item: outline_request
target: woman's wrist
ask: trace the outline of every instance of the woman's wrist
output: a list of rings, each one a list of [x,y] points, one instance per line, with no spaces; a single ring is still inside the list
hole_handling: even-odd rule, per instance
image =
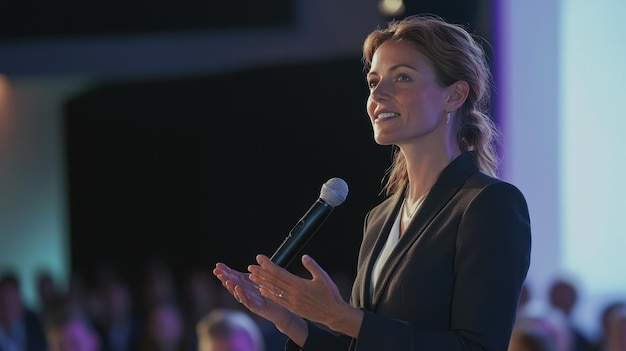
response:
[[[360,331],[364,316],[364,314],[362,310],[354,307],[346,303],[339,313],[335,313],[334,316],[335,318],[326,326],[331,329],[342,334],[349,336],[356,339]]]
[[[293,313],[291,313],[288,319],[284,325],[276,325],[277,329],[282,333],[289,337],[294,343],[301,347],[303,346],[308,336],[308,326],[306,320],[300,317]]]

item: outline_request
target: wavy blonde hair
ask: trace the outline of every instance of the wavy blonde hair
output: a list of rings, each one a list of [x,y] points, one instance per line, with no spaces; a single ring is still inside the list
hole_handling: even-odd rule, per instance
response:
[[[458,123],[457,142],[461,151],[473,151],[474,157],[480,170],[495,177],[499,161],[495,149],[495,143],[499,137],[497,129],[487,112],[490,102],[490,90],[492,86],[492,77],[483,48],[478,42],[478,38],[469,33],[461,26],[449,23],[436,16],[430,15],[417,15],[398,20],[390,21],[386,29],[377,29],[369,34],[363,43],[363,59],[366,72],[370,69],[374,53],[383,43],[389,40],[409,42],[419,51],[431,60],[434,65],[438,82],[443,88],[459,81],[466,81],[470,87],[467,99],[457,112]],[[393,194],[404,189],[408,182],[405,156],[394,146],[393,162],[387,173],[388,179],[384,188],[387,195]]]

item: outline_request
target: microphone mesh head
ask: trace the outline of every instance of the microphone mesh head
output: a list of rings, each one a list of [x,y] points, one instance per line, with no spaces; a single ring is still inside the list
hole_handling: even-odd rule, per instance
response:
[[[327,182],[323,184],[320,194],[320,198],[331,206],[335,207],[343,203],[347,197],[348,191],[348,185],[343,179],[339,178],[330,178]]]

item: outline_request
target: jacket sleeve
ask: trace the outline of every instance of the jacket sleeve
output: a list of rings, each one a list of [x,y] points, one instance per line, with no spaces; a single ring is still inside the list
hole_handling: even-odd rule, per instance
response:
[[[456,246],[455,271],[455,287],[453,292],[452,309],[453,315],[451,329],[459,331],[464,338],[472,341],[486,350],[507,350],[518,304],[520,292],[530,264],[531,238],[530,221],[526,201],[517,188],[504,182],[500,182],[487,187],[470,203],[461,220]]]
[[[307,338],[302,348],[295,344],[292,340],[288,339],[285,349],[287,351],[295,351],[299,350],[306,351],[315,351],[319,350],[330,351],[348,351],[352,339],[346,336],[335,334],[314,324],[309,321],[307,321],[309,333]]]

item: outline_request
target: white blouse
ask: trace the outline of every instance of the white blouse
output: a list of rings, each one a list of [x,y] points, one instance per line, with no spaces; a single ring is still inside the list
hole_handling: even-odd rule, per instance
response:
[[[372,298],[373,293],[381,271],[383,266],[390,256],[393,249],[397,244],[399,239],[400,229],[400,224],[402,208],[398,213],[398,214],[388,236],[387,240],[376,261],[373,268],[372,273],[370,291],[370,298]]]

